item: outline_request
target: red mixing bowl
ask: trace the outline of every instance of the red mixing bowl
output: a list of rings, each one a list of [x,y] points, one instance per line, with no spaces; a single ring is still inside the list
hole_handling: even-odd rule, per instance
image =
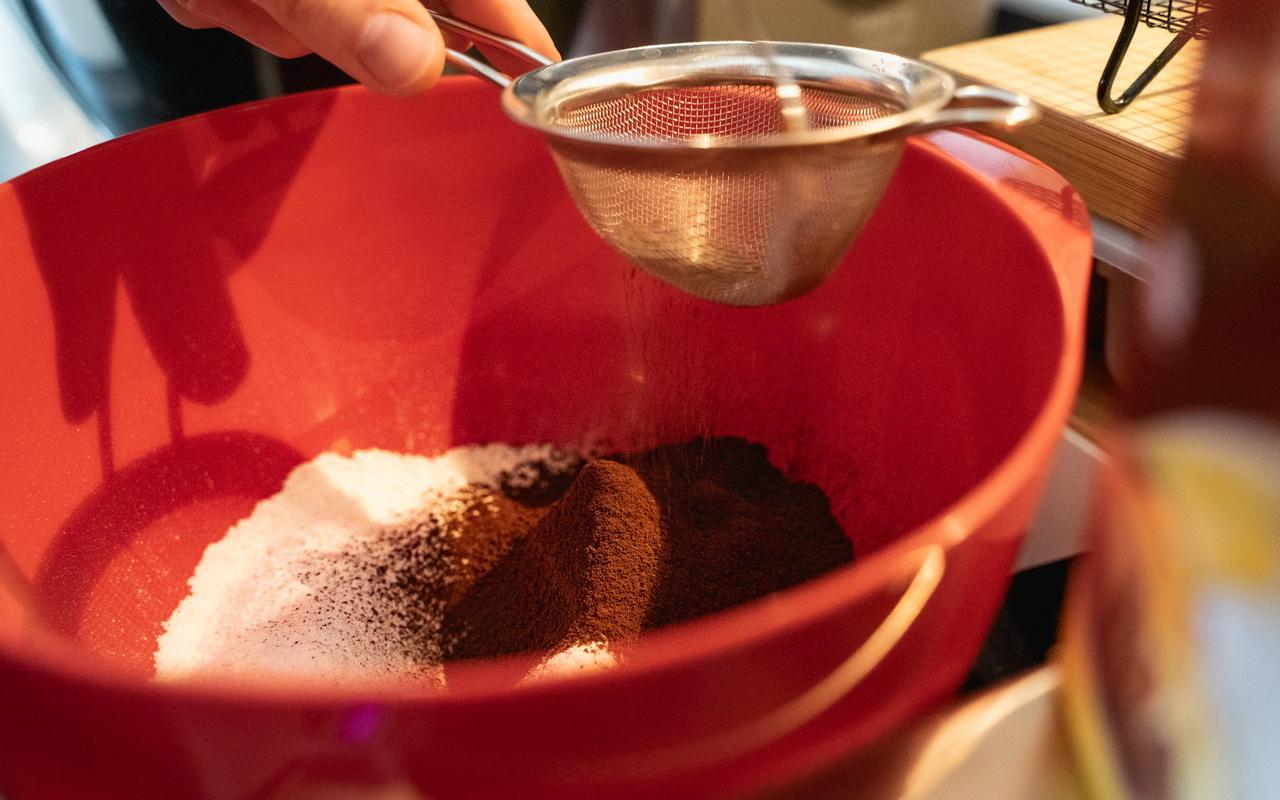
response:
[[[863,743],[947,698],[965,676],[996,610],[1078,383],[1090,245],[1087,215],[1069,185],[1046,167],[998,143],[955,132],[912,141],[882,205],[834,278],[808,297],[775,308],[735,309],[693,301],[629,268],[590,232],[572,205],[540,140],[503,119],[494,92],[471,79],[449,79],[422,100],[392,101],[350,88],[243,106],[146,130],[44,167],[0,187],[0,545],[0,793],[23,798],[303,798],[389,785],[438,797],[714,796],[775,784]],[[702,435],[735,435],[766,444],[778,465],[825,488],[857,554],[857,563],[802,586],[715,616],[645,635],[621,670],[516,690],[502,662],[466,664],[446,694],[354,687],[339,693],[278,684],[205,681],[161,686],[148,682],[155,640],[204,549],[304,460],[324,451],[376,447],[431,454],[461,443],[608,440],[625,447]]]

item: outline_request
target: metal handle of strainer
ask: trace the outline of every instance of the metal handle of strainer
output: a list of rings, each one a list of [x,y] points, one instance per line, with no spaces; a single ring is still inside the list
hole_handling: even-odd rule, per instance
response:
[[[1010,129],[1035,121],[1041,116],[1038,107],[1031,98],[1026,95],[987,86],[971,85],[959,88],[955,91],[949,104],[929,117],[894,131],[893,136],[909,135],[938,129],[958,127],[987,126]]]
[[[439,26],[462,35],[474,41],[488,45],[525,61],[529,64],[530,69],[549,65],[553,62],[548,58],[519,42],[465,22],[428,9],[428,12]],[[473,57],[452,48],[445,48],[447,62],[474,75],[503,88],[511,84],[512,78],[495,68]]]

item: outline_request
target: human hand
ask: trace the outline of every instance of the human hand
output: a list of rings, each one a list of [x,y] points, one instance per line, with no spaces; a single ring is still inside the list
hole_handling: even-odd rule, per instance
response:
[[[445,41],[465,49],[466,43],[450,33],[443,36],[419,0],[157,0],[176,21],[192,29],[221,27],[280,57],[291,58],[315,52],[370,88],[387,94],[412,95],[431,87],[442,72]],[[430,5],[472,23],[517,40],[550,57],[559,57],[549,35],[524,0],[446,0]]]

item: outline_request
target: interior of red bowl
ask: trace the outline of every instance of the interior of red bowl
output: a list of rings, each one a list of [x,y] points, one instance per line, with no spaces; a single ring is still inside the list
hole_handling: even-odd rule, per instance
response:
[[[18,648],[28,620],[17,597],[25,592],[48,626],[127,676],[146,679],[162,622],[181,600],[202,550],[275,490],[293,467],[321,452],[379,448],[430,455],[462,442],[599,442],[627,448],[706,435],[739,435],[768,446],[771,458],[793,476],[820,484],[861,560],[942,513],[993,472],[1041,413],[1064,358],[1063,293],[1037,239],[999,199],[935,153],[910,146],[898,177],[845,264],[825,286],[801,300],[766,309],[731,309],[689,299],[628,267],[587,229],[568,198],[541,141],[503,120],[494,94],[473,81],[450,81],[423,100],[399,103],[353,91],[316,94],[199,117],[132,136],[0,185],[0,352],[8,384],[0,399],[0,540],[19,579],[0,595],[0,645]]]

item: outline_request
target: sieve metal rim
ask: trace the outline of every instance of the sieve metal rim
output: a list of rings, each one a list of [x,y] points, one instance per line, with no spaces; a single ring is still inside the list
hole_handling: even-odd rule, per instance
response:
[[[814,147],[865,140],[869,142],[909,135],[949,105],[956,95],[956,80],[948,72],[921,61],[874,50],[833,45],[786,42],[769,42],[800,84],[839,92],[841,85],[809,77],[804,64],[843,64],[853,71],[880,76],[888,83],[899,79],[874,68],[874,63],[889,64],[901,71],[918,70],[936,88],[932,95],[892,114],[876,119],[849,125],[807,130],[781,131],[750,138],[723,137],[677,141],[583,131],[551,121],[546,112],[551,95],[570,81],[628,91],[670,87],[765,80],[747,73],[736,76],[711,70],[693,72],[687,67],[664,71],[657,69],[663,60],[714,66],[716,53],[723,59],[734,53],[746,60],[758,43],[739,41],[714,41],[665,45],[653,45],[589,55],[539,67],[513,80],[502,92],[502,107],[510,119],[555,141],[591,146],[655,152],[722,150],[761,150]],[[629,75],[627,81],[601,80],[601,76]]]

